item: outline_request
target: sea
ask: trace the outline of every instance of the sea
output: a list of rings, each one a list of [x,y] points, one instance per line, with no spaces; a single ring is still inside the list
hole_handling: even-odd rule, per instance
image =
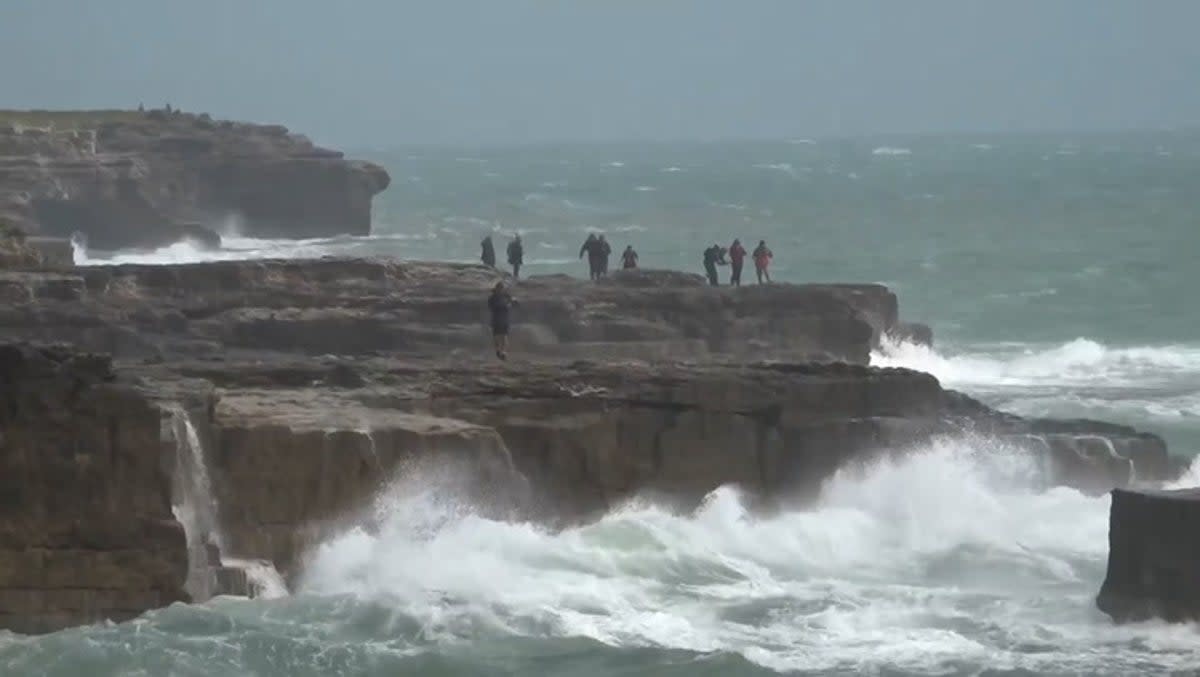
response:
[[[354,527],[317,547],[291,594],[267,599],[224,598],[152,611],[131,622],[97,624],[34,638],[0,633],[0,675],[574,675],[1101,675],[1200,674],[1200,628],[1152,622],[1116,626],[1093,606],[1106,566],[1109,499],[1046,486],[1038,464],[995,440],[968,436],[936,440],[906,455],[832,476],[810,510],[754,515],[733,486],[718,489],[694,512],[680,515],[639,497],[586,525],[557,532],[472,511],[470,499],[430,484],[400,482],[378,498],[376,528]],[[775,254],[771,275],[782,282],[878,282],[898,293],[903,317],[934,328],[934,348],[888,342],[871,357],[875,364],[916,368],[996,407],[1025,416],[1086,417],[1125,423],[1163,436],[1179,457],[1200,455],[1200,307],[1196,300],[1200,254],[1200,132],[1166,131],[1148,133],[920,136],[663,144],[551,145],[533,147],[361,149],[355,154],[388,167],[393,185],[377,199],[372,236],[286,241],[245,238],[230,218],[220,251],[183,243],[155,251],[75,252],[81,264],[343,255],[476,262],[481,238],[492,233],[502,256],[508,237],[523,236],[528,274],[587,274],[577,250],[588,232],[604,233],[617,252],[632,244],[643,266],[702,272],[701,253],[708,245],[765,241]],[[1199,463],[1176,486],[1200,485]]]

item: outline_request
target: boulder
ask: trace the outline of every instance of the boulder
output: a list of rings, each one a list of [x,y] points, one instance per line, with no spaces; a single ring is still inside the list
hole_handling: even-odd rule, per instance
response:
[[[1113,490],[1110,514],[1109,553],[1106,577],[1096,601],[1099,608],[1118,622],[1138,621],[1157,618],[1175,622],[1200,619],[1200,525],[1200,488],[1175,490]]]

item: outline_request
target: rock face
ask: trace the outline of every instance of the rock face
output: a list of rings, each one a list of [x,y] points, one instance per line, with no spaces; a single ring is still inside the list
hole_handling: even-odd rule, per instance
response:
[[[867,366],[875,342],[901,327],[896,296],[879,285],[780,285],[714,290],[694,276],[652,271],[618,274],[596,285],[559,276],[519,282],[512,362],[489,360],[484,298],[500,274],[478,266],[333,259],[301,262],[259,261],[0,272],[0,594],[0,627],[41,630],[107,617],[122,618],[167,602],[254,587],[242,560],[267,560],[288,577],[296,575],[309,548],[348,523],[373,525],[373,498],[388,484],[460,497],[474,509],[562,525],[584,520],[643,493],[687,509],[720,485],[739,484],[766,509],[809,501],[837,469],[906,451],[942,435],[975,435],[1045,461],[1047,481],[1097,492],[1168,477],[1175,471],[1159,438],[1118,426],[1086,421],[1031,421],[997,412],[917,372]],[[19,341],[58,341],[73,348],[35,348]],[[85,351],[110,353],[116,361],[89,356]]]
[[[30,633],[103,618],[124,619],[182,598],[182,586],[188,564],[184,533],[171,511],[169,472],[163,467],[162,412],[132,386],[115,383],[108,360],[59,350],[0,345],[0,627]]]
[[[42,263],[42,258],[37,249],[31,246],[25,233],[20,229],[6,224],[0,220],[0,269],[38,268]]]
[[[1118,622],[1135,621],[1160,618],[1175,622],[1200,619],[1200,540],[1196,537],[1200,526],[1200,488],[1169,491],[1142,490],[1138,491],[1113,490],[1110,517],[1110,550],[1106,578],[1097,599],[1098,607]]]
[[[84,233],[90,246],[102,249],[162,246],[190,236],[206,240],[229,224],[249,236],[297,238],[370,233],[371,199],[390,183],[386,171],[376,165],[345,160],[340,152],[323,149],[282,127],[213,121],[206,116],[160,111],[145,113],[111,111],[88,113],[0,114],[0,218],[30,233],[67,238],[77,231]]]

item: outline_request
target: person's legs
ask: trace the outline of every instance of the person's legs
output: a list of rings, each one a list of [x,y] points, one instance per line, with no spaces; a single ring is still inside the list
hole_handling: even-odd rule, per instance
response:
[[[519,272],[521,264],[517,263],[513,263],[513,271],[514,279],[519,279]]]
[[[507,351],[508,337],[506,328],[495,328],[493,331],[493,337],[495,352],[499,359],[505,360],[507,356]]]
[[[769,274],[769,270],[766,266],[763,269],[763,274],[766,280],[766,282],[770,283],[771,279]]]
[[[738,263],[731,263],[731,277],[730,284],[734,286],[740,286],[740,281],[742,269],[742,264]]]
[[[763,284],[763,279],[764,269],[760,266],[756,266],[756,275],[758,284]]]

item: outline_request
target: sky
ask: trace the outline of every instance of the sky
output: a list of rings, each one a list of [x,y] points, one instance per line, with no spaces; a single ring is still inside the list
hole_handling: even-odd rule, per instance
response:
[[[656,141],[782,138],[891,133],[1153,129],[1192,127],[1200,123],[1200,0],[428,0],[0,0],[0,108],[90,108],[172,105],[225,118],[281,123],[324,143],[358,148],[408,144],[518,144],[569,141]]]

